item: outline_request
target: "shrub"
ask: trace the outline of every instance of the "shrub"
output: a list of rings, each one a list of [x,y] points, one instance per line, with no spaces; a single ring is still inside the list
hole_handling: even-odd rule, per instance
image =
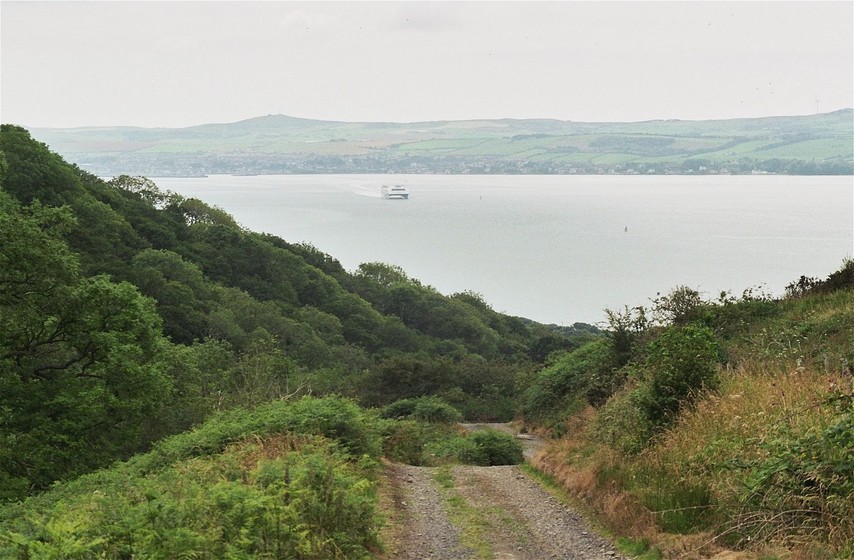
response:
[[[465,458],[471,451],[472,445],[469,439],[465,436],[459,433],[447,433],[444,437],[428,442],[424,448],[424,465],[435,466],[466,462]]]
[[[125,464],[130,472],[144,474],[190,457],[210,455],[222,452],[229,444],[243,439],[250,434],[262,437],[271,433],[289,432],[300,435],[320,435],[334,440],[345,450],[357,456],[364,454],[377,458],[382,454],[379,420],[360,408],[351,400],[336,396],[320,397],[304,397],[294,401],[276,401],[248,409],[239,408],[215,414],[202,425],[191,431],[167,438],[157,443],[151,452],[133,457]]]
[[[426,440],[425,433],[427,426],[420,422],[405,420],[386,422],[383,432],[383,456],[393,461],[414,465],[421,465],[423,448]]]
[[[654,433],[654,427],[647,416],[641,404],[648,401],[648,387],[643,385],[628,387],[612,396],[603,406],[598,409],[592,424],[590,433],[592,438],[613,448],[625,454],[635,454],[642,450],[651,439]]]
[[[488,429],[473,432],[466,438],[467,444],[463,450],[460,459],[466,463],[483,466],[510,465],[523,463],[523,452],[521,444],[512,436],[495,430]]]
[[[450,423],[459,422],[462,418],[461,413],[438,396],[424,396],[422,397],[401,399],[383,408],[380,412],[381,417],[389,419],[406,419],[437,423]]]
[[[363,466],[354,464],[328,441],[318,437],[275,436],[237,443],[220,455],[184,460],[149,476],[118,479],[110,492],[89,488],[38,512],[33,510],[0,531],[0,558],[100,558],[114,560],[125,558],[287,558],[310,560],[321,558],[365,558],[377,544],[374,485]]]
[[[601,404],[612,393],[622,380],[620,373],[612,371],[612,343],[604,339],[589,343],[578,349],[560,356],[552,365],[540,372],[522,396],[522,414],[526,421],[553,425],[558,423],[568,415],[583,408],[591,401],[596,404]]]
[[[684,325],[696,319],[699,314],[699,309],[704,303],[699,292],[686,286],[677,286],[667,295],[663,296],[659,294],[653,301],[653,317],[662,324]]]
[[[668,426],[683,406],[693,400],[701,390],[714,388],[717,383],[717,365],[721,351],[716,341],[713,331],[707,327],[698,325],[689,325],[682,328],[670,328],[664,331],[661,336],[649,344],[647,348],[646,373],[644,382],[648,387],[648,391],[641,393],[640,404],[648,419],[659,428]]]

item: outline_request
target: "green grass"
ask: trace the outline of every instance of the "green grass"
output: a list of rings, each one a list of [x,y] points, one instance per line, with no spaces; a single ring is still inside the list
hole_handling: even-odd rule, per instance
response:
[[[434,474],[434,479],[438,485],[442,494],[447,512],[452,524],[460,530],[460,540],[462,545],[472,551],[476,558],[486,560],[494,556],[492,546],[489,542],[487,536],[492,526],[482,511],[471,506],[455,489],[455,481],[448,467],[441,467]]]
[[[764,148],[755,152],[756,156],[772,158],[809,160],[814,159],[827,159],[829,154],[841,154],[854,152],[854,143],[851,138],[824,138],[822,139],[808,140],[786,144],[781,146],[775,146]]]
[[[660,550],[651,546],[648,540],[644,539],[632,539],[624,537],[620,537],[615,540],[620,552],[638,560],[662,560],[662,554]]]

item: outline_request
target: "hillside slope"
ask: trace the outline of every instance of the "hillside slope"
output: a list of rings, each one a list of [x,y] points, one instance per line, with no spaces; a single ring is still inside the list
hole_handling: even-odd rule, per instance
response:
[[[739,299],[723,293],[717,301],[704,301],[690,288],[681,287],[655,299],[652,308],[611,312],[609,337],[556,357],[534,376],[521,398],[522,413],[531,430],[546,430],[558,439],[535,463],[601,516],[613,531],[634,539],[634,550],[648,552],[646,558],[708,558],[724,547],[748,550],[740,557],[821,560],[854,558],[854,383],[854,261],[848,260],[825,280],[803,277],[793,282],[781,300],[747,290]]]
[[[402,123],[359,123],[307,120],[276,114],[228,124],[208,124],[179,129],[154,129],[123,127],[101,127],[66,129],[32,129],[33,136],[78,165],[101,177],[124,174],[157,176],[170,175],[306,173],[688,173],[721,173],[854,174],[854,122],[851,108],[825,114],[711,121],[654,121],[630,123],[582,123],[543,119],[512,119]]]
[[[536,365],[552,350],[573,347],[597,334],[593,326],[562,333],[532,322],[494,312],[476,293],[445,295],[384,263],[366,263],[352,273],[315,248],[244,230],[225,212],[200,201],[161,191],[147,179],[122,176],[107,183],[67,163],[17,126],[0,127],[0,240],[0,490],[0,500],[19,497],[145,449],[155,440],[197,425],[213,412],[301,394],[343,393],[371,406],[385,406],[397,400],[439,394],[470,419],[490,421],[511,419],[516,375]]]

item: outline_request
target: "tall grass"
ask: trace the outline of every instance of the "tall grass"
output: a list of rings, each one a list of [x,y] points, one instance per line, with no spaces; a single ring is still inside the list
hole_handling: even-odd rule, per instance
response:
[[[698,550],[719,545],[757,548],[778,546],[795,551],[793,558],[850,558],[854,552],[854,435],[852,428],[851,379],[847,374],[817,372],[792,364],[787,373],[769,371],[759,364],[750,364],[721,374],[721,388],[682,413],[675,424],[640,453],[627,455],[590,440],[589,429],[595,413],[589,410],[583,419],[576,417],[571,433],[538,459],[535,466],[555,477],[567,490],[593,508],[616,533],[657,542],[667,541],[663,534],[694,534],[698,537],[681,541]]]
[[[698,391],[662,431],[650,430],[638,415],[641,384],[631,380],[601,408],[585,408],[565,421],[564,437],[536,460],[536,466],[553,476],[570,493],[590,507],[613,532],[651,544],[672,558],[706,558],[726,549],[742,549],[744,557],[801,560],[854,559],[854,380],[851,369],[854,358],[854,290],[827,292],[819,291],[775,302],[765,299],[707,308],[701,318],[718,336],[728,361],[717,371],[715,390]]]

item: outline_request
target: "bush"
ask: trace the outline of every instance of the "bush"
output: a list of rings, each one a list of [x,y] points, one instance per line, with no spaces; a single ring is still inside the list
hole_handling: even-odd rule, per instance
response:
[[[698,325],[689,325],[682,328],[670,328],[664,331],[662,335],[648,345],[644,382],[649,390],[639,394],[641,406],[647,417],[656,427],[661,428],[668,426],[683,406],[691,401],[704,389],[713,389],[717,383],[717,364],[720,360],[720,350],[712,330],[707,327]]]
[[[457,443],[449,446],[448,442],[459,440],[461,437],[455,429],[448,425],[411,420],[397,420],[386,422],[383,435],[383,455],[392,460],[412,465],[421,466],[433,465],[456,461],[459,455]]]
[[[466,439],[467,443],[462,452],[460,459],[465,463],[483,466],[512,465],[523,463],[523,450],[521,445],[513,436],[494,430],[483,430],[471,433]]]
[[[522,446],[513,436],[494,430],[480,430],[465,434],[451,426],[410,420],[388,421],[384,434],[384,455],[390,459],[418,466],[435,466],[458,463],[486,466],[517,464],[523,462]]]
[[[649,442],[654,434],[654,429],[641,404],[648,401],[648,387],[643,385],[637,385],[630,388],[626,388],[611,397],[603,406],[598,409],[592,424],[590,433],[592,438],[613,448],[625,454],[635,454],[641,451]]]
[[[294,401],[276,401],[250,409],[238,408],[216,414],[196,429],[162,440],[156,444],[151,452],[133,457],[126,464],[130,472],[144,474],[191,457],[219,454],[230,444],[252,435],[263,436],[274,433],[289,432],[300,435],[320,435],[334,440],[345,450],[356,456],[366,454],[378,459],[382,452],[379,421],[348,399],[336,396],[320,397],[304,397]]]
[[[613,356],[612,342],[602,339],[588,344],[578,349],[558,357],[553,364],[540,372],[522,396],[522,414],[526,421],[555,425],[571,414],[590,404],[602,404],[622,381],[621,374],[612,370]]]
[[[283,436],[251,439],[234,445],[221,455],[184,460],[149,476],[126,478],[118,471],[112,473],[114,487],[106,492],[101,486],[91,487],[38,512],[31,507],[28,514],[0,528],[0,558],[60,558],[75,559],[98,558],[117,560],[124,558],[287,558],[310,560],[321,558],[365,558],[377,545],[376,498],[370,470],[352,462],[324,438]]]
[[[424,396],[422,397],[401,399],[383,408],[380,412],[381,417],[389,419],[401,419],[418,420],[435,423],[450,423],[459,422],[462,418],[461,413],[438,396]]]
[[[465,436],[459,433],[449,434],[442,438],[427,443],[424,448],[424,465],[435,466],[466,462],[465,457],[470,452],[472,445],[469,439]]]

